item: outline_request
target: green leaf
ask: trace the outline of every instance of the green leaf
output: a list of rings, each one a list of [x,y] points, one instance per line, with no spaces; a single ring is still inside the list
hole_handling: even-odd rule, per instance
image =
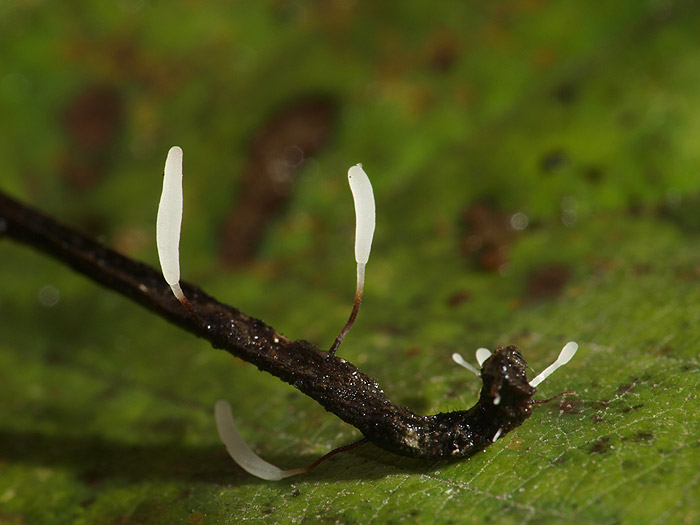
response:
[[[359,434],[286,384],[228,356],[40,255],[0,237],[0,523],[141,523],[336,522],[547,523],[679,523],[700,521],[700,434],[698,388],[700,381],[700,254],[699,199],[700,11],[691,1],[645,2],[631,0],[597,4],[566,2],[443,3],[434,9],[421,2],[373,3],[166,5],[134,2],[59,4],[9,3],[0,7],[0,46],[4,51],[0,92],[0,144],[0,186],[134,257],[156,265],[154,222],[165,153],[177,143],[185,153],[185,214],[182,244],[182,277],[291,336],[329,346],[350,312],[354,287],[352,200],[344,176],[348,167],[362,161],[375,189],[378,223],[362,311],[338,353],[378,379],[391,398],[423,413],[461,409],[474,404],[480,383],[449,360],[455,350],[471,358],[476,347],[516,344],[535,371],[545,368],[569,339],[580,343],[579,354],[539,388],[538,399],[575,392],[539,406],[525,424],[469,460],[434,463],[400,458],[369,445],[335,457],[309,474],[273,483],[252,478],[231,462],[216,435],[212,407],[219,397],[230,401],[243,434],[264,458],[284,468],[302,466]],[[287,207],[275,217],[253,262],[235,271],[218,264],[221,223],[235,201],[252,138],[276,108],[306,93],[329,93],[342,103],[332,141],[300,171]],[[99,156],[81,153],[62,114],[85,86],[110,85],[124,107],[112,139]],[[473,244],[463,215],[479,201],[506,223],[515,212],[529,219],[525,230],[496,234],[492,257],[499,271],[487,271],[464,248]],[[100,171],[83,189],[67,183],[66,159]]]

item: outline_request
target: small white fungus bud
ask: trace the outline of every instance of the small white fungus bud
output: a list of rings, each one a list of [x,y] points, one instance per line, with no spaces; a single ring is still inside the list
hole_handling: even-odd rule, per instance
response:
[[[491,356],[491,351],[485,348],[480,348],[478,349],[477,349],[475,354],[477,362],[478,362],[479,366],[482,366],[485,361]]]

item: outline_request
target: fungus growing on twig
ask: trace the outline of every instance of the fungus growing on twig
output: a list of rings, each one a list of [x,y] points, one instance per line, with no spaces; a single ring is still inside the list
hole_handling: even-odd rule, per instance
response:
[[[254,476],[267,480],[278,480],[298,474],[308,472],[308,467],[287,470],[283,470],[271,464],[264,460],[254,452],[239,433],[234,421],[229,403],[224,400],[218,400],[215,405],[215,417],[218,433],[229,454],[239,466]]]
[[[557,359],[543,371],[529,382],[529,386],[536,387],[540,384],[559,368],[568,363],[578,350],[578,344],[572,341],[567,343],[561,351]],[[458,353],[453,353],[452,358],[454,362],[479,376],[481,375],[478,369],[469,363]],[[476,359],[480,367],[491,355],[490,350],[483,348],[476,349]]]
[[[564,392],[545,400],[533,400],[536,385],[571,358],[577,347],[575,343],[568,343],[554,364],[531,382],[526,379],[528,366],[519,349],[511,345],[498,348],[492,353],[482,348],[478,353],[482,386],[479,401],[469,409],[426,415],[416,414],[406,406],[393,403],[386,395],[379,383],[348,361],[328,354],[305,340],[289,340],[271,326],[213,298],[193,284],[182,284],[198,314],[176,307],[163,286],[163,271],[177,294],[180,287],[177,251],[181,218],[180,183],[176,180],[174,199],[167,195],[170,184],[166,183],[161,222],[177,226],[174,234],[165,235],[161,223],[158,234],[163,266],[162,272],[122,255],[10,197],[0,191],[0,225],[5,236],[44,252],[98,283],[129,298],[167,320],[288,383],[361,432],[363,439],[330,452],[305,469],[309,470],[328,457],[366,442],[370,442],[394,454],[431,460],[473,456],[523,424],[533,414],[533,407],[570,393]],[[181,151],[174,149],[172,158],[175,174],[179,172]]]
[[[464,359],[459,353],[453,353],[452,358],[455,363],[459,365],[473,373],[478,377],[480,377],[480,371],[475,367]]]
[[[578,350],[578,344],[574,342],[568,342],[561,351],[557,359],[543,371],[528,383],[531,387],[535,388],[540,384],[559,368],[568,363]],[[452,358],[454,362],[481,377],[481,372],[475,367],[469,363],[458,353],[453,353]],[[483,366],[484,362],[493,354],[487,348],[480,348],[476,350],[476,359],[480,367]],[[494,405],[499,405],[501,401],[501,397],[500,392],[496,392],[492,401]],[[495,442],[501,434],[501,430],[494,436],[493,441]]]
[[[354,323],[362,301],[365,276],[365,268],[369,258],[376,221],[376,213],[374,196],[372,187],[368,177],[364,171],[361,163],[349,168],[348,179],[354,202],[356,218],[355,255],[357,266],[357,280],[355,297],[352,310],[349,319],[335,340],[329,351],[331,355],[335,353],[344,338]]]
[[[357,285],[354,304],[349,320],[334,342],[329,354],[334,353],[353,324],[358,312],[362,299],[364,283],[365,267],[369,257],[375,225],[375,203],[371,183],[359,163],[348,170],[348,179],[355,205],[356,222],[355,256],[357,264]],[[333,455],[364,443],[366,439],[335,449],[307,467],[287,470],[283,470],[269,463],[256,454],[245,441],[238,431],[234,421],[229,403],[224,400],[218,400],[215,406],[215,417],[219,435],[230,455],[238,465],[251,474],[266,480],[278,480],[291,476],[308,472]],[[179,279],[179,266],[176,277]],[[168,164],[166,161],[166,173]]]
[[[179,248],[183,210],[183,192],[182,188],[183,168],[183,153],[181,147],[175,146],[169,149],[164,171],[163,187],[156,220],[156,241],[159,258],[164,278],[171,288],[174,295],[195,319],[195,314],[180,286],[180,271]]]
[[[478,348],[476,351],[476,359],[480,367],[481,366],[482,366],[485,361],[491,356],[491,351],[485,348]]]
[[[477,410],[459,412],[464,421],[456,428],[468,437],[463,447],[455,449],[452,445],[443,450],[444,443],[440,442],[435,450],[429,445],[414,451],[402,441],[401,453],[423,457],[442,457],[446,455],[470,455],[494,442],[524,421],[531,414],[532,398],[536,386],[573,357],[577,349],[576,343],[570,342],[564,347],[557,360],[527,384],[525,377],[525,362],[516,347],[501,347],[493,353],[482,347],[475,351],[480,370],[468,363],[458,354],[453,354],[454,361],[479,376],[484,382]],[[157,245],[163,275],[175,296],[195,320],[200,320],[180,287],[179,246],[183,208],[182,181],[182,149],[173,146],[169,151],[165,166],[163,188],[157,216]],[[376,219],[375,204],[371,183],[359,163],[348,170],[348,178],[355,205],[356,221],[355,256],[357,264],[357,284],[354,305],[348,321],[339,334],[329,352],[329,361],[354,323],[362,300],[364,284],[365,268],[369,258]],[[219,399],[215,406],[215,417],[218,433],[230,455],[238,465],[251,474],[266,480],[278,480],[294,475],[308,472],[333,455],[369,441],[369,436],[351,444],[334,449],[306,467],[284,470],[269,463],[256,454],[238,432],[228,402]],[[455,442],[448,429],[447,444]],[[433,435],[434,431],[428,428],[427,435]],[[501,407],[502,398],[506,407]]]
[[[576,353],[579,345],[575,342],[568,342],[563,348],[556,360],[537,376],[529,382],[530,386],[536,387],[546,379],[559,368],[569,362],[570,360]]]

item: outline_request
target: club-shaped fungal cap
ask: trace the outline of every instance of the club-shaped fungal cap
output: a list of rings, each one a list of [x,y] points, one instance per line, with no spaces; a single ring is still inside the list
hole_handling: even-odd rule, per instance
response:
[[[471,364],[464,359],[459,353],[453,353],[452,356],[453,361],[457,364],[470,371],[479,377],[481,375],[479,370]]]
[[[283,470],[265,461],[254,452],[239,433],[232,415],[230,404],[224,400],[218,400],[215,405],[215,419],[219,435],[230,455],[239,466],[254,476],[267,480],[278,480],[295,475],[308,472],[309,468],[303,468],[287,470]]]
[[[356,226],[355,257],[358,264],[366,264],[369,258],[376,221],[376,214],[375,203],[372,186],[368,177],[363,169],[361,164],[357,164],[349,169],[348,174],[348,179],[354,202],[356,215]]]
[[[475,354],[477,362],[478,362],[479,366],[483,366],[483,364],[491,355],[491,351],[485,348],[478,348]]]
[[[159,258],[164,278],[171,287],[177,298],[181,300],[182,292],[179,285],[180,276],[179,247],[183,209],[182,171],[183,153],[180,147],[174,146],[169,150],[164,171],[163,187],[156,222],[156,239]]]
[[[579,345],[575,342],[568,342],[563,348],[556,360],[538,375],[529,382],[530,386],[536,387],[540,384],[559,368],[568,363],[577,351]]]

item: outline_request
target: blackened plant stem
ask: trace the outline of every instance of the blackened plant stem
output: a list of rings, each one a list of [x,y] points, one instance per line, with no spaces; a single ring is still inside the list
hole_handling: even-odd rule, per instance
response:
[[[406,407],[390,401],[377,382],[347,361],[302,340],[292,341],[262,321],[251,317],[231,306],[221,303],[194,285],[184,282],[181,286],[198,318],[193,318],[175,298],[160,271],[122,255],[0,192],[0,238],[7,237],[28,245],[63,263],[99,284],[118,292],[174,324],[210,342],[213,347],[223,349],[294,386],[346,422],[358,428],[369,441],[394,453],[413,457],[438,458],[472,455],[490,445],[494,437],[502,437],[530,416],[534,389],[526,383],[524,361],[515,347],[500,348],[483,364],[482,377],[484,384],[479,402],[469,410],[426,416],[417,415]],[[493,404],[494,393],[499,396],[499,404]]]

